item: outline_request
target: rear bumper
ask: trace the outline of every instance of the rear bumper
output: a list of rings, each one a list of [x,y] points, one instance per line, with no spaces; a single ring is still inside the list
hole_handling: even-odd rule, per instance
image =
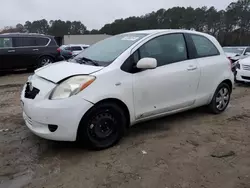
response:
[[[61,55],[57,55],[55,58],[55,62],[62,61],[66,59]]]

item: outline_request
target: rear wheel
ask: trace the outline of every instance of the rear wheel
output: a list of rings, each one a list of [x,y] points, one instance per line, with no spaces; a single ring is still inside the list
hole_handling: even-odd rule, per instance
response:
[[[216,90],[212,100],[210,104],[209,103],[209,107],[212,113],[217,114],[222,113],[226,109],[228,105],[230,100],[231,90],[228,84],[224,83],[221,83]]]
[[[39,58],[38,63],[38,68],[41,67],[48,65],[54,62],[54,59],[52,57],[48,56],[41,56],[43,57]]]
[[[127,120],[123,111],[119,106],[113,103],[101,103],[91,109],[82,120],[78,132],[78,140],[88,145],[92,149],[96,149],[98,150],[108,148],[114,145],[121,139],[125,132]]]

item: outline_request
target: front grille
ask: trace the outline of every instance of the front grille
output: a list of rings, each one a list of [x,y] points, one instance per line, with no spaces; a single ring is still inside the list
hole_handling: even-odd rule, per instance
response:
[[[241,77],[246,80],[250,80],[250,77],[244,76]]]
[[[32,126],[32,119],[29,117],[24,113],[24,118],[27,123]]]
[[[245,70],[250,71],[250,65],[242,65],[243,70]]]
[[[24,94],[25,98],[31,99],[35,99],[36,95],[41,91],[35,87],[32,87],[30,83],[28,82],[27,82],[25,90],[25,96]]]

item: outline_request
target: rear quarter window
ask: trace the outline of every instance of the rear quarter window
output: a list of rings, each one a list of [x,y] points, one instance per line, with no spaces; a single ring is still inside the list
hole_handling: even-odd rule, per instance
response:
[[[197,55],[197,57],[206,57],[220,55],[220,54],[216,46],[207,38],[203,36],[199,35],[192,35],[192,34],[190,35],[193,41],[194,45],[196,49]]]
[[[50,39],[46,38],[39,38],[39,37],[35,39],[36,41],[36,46],[46,46],[48,43]]]
[[[71,46],[72,51],[81,51],[83,49],[79,46]]]

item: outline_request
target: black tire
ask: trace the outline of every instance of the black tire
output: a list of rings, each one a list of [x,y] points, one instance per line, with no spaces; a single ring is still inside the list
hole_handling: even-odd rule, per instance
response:
[[[39,68],[45,66],[49,64],[54,63],[54,59],[52,57],[48,56],[43,56],[38,59],[38,63],[37,68]]]
[[[107,103],[102,103],[98,104],[91,109],[82,119],[79,126],[78,133],[78,141],[85,145],[91,149],[100,150],[105,149],[111,147],[117,143],[123,136],[126,131],[126,124],[127,120],[124,112],[121,107],[114,103],[110,103],[106,102]]]
[[[212,99],[212,100],[208,106],[211,112],[215,114],[219,114],[223,112],[224,112],[228,105],[230,101],[231,94],[231,90],[230,86],[226,83],[221,83],[217,88]],[[222,96],[221,91],[225,92],[225,95]],[[227,95],[226,93],[227,91]]]

